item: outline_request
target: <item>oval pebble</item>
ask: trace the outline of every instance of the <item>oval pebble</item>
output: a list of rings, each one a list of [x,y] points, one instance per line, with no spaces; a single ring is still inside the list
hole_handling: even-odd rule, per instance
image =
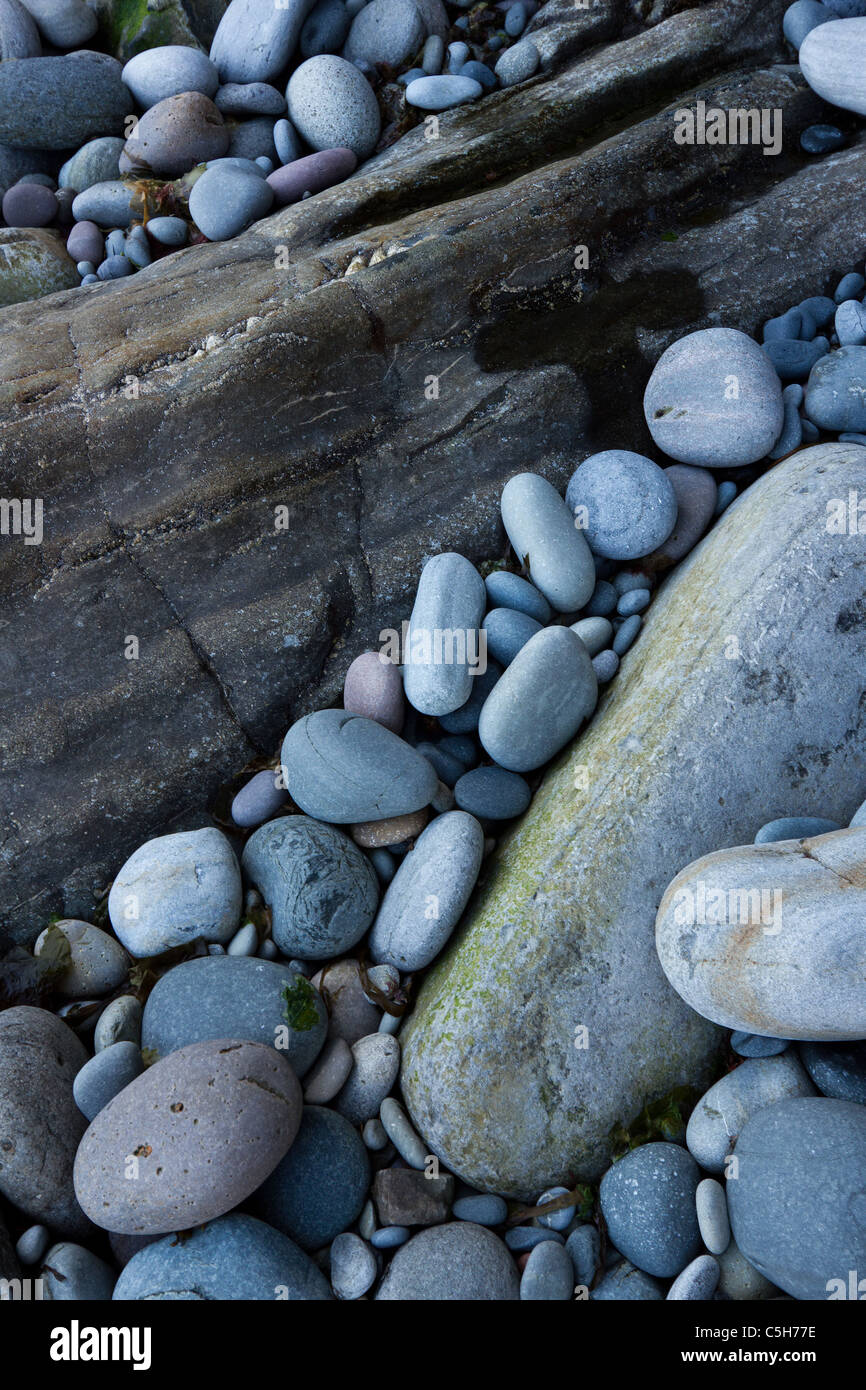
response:
[[[401,1050],[398,1040],[388,1034],[378,1032],[361,1038],[353,1044],[350,1054],[352,1065],[348,1078],[334,1101],[334,1108],[354,1125],[362,1125],[379,1115],[382,1103],[392,1090],[399,1072]]]
[[[406,698],[415,709],[424,714],[438,716],[455,712],[470,698],[473,686],[473,669],[479,669],[481,649],[479,630],[486,602],[485,586],[474,565],[459,554],[449,552],[433,556],[423,567],[405,640],[404,665],[404,686]]]
[[[257,827],[270,818],[284,805],[288,797],[285,788],[278,784],[281,780],[280,772],[269,769],[264,769],[253,776],[234,797],[231,807],[231,816],[236,825],[246,828]]]
[[[426,1229],[413,1236],[394,1257],[376,1294],[377,1301],[422,1301],[430,1299],[441,1301],[516,1301],[519,1296],[519,1283],[516,1268],[506,1246],[492,1231],[468,1222],[450,1222]]]
[[[594,553],[617,560],[635,559],[656,550],[671,534],[677,519],[677,497],[671,481],[663,470],[642,455],[626,450],[612,449],[591,456],[581,463],[570,479],[566,494],[566,503]]]
[[[456,782],[454,790],[456,802],[460,809],[480,819],[505,820],[521,815],[527,808],[531,799],[530,788],[524,779],[517,774],[499,767],[483,766],[466,773]]]
[[[368,1246],[357,1234],[348,1232],[338,1235],[333,1241],[330,1251],[330,1270],[331,1286],[338,1299],[352,1301],[362,1298],[372,1286],[376,1279],[378,1271],[376,1258]]]
[[[570,1225],[575,1213],[575,1207],[572,1205],[547,1214],[542,1214],[537,1217],[539,1225],[547,1229],[562,1231],[567,1230]],[[538,1199],[536,1205],[543,1206],[554,1200],[568,1195],[569,1189],[560,1186],[546,1190]]]
[[[545,628],[534,635],[508,667],[485,702],[479,721],[479,737],[486,751],[495,762],[510,771],[525,772],[541,766],[565,745],[594,710],[597,699],[597,682],[591,659],[584,645],[568,627]]]
[[[158,243],[171,247],[178,247],[186,244],[189,229],[187,224],[183,219],[173,216],[159,216],[149,220],[147,224],[147,233]]]
[[[599,685],[609,682],[616,673],[619,667],[619,656],[611,649],[600,652],[592,661],[593,667]]]
[[[184,174],[198,164],[226,155],[229,151],[230,133],[221,115],[209,97],[194,91],[185,91],[158,101],[141,116],[126,143],[120,162],[121,172],[141,170],[158,177],[174,177]]]
[[[210,167],[196,180],[189,197],[189,208],[191,217],[202,233],[211,241],[225,241],[237,236],[254,222],[267,214],[274,200],[274,191],[266,179],[229,167]]]
[[[611,624],[605,617],[595,616],[585,618],[571,625],[571,629],[581,640],[592,658],[609,646],[613,636],[613,629]]]
[[[380,1109],[380,1120],[388,1135],[398,1152],[410,1167],[420,1170],[426,1168],[427,1154],[425,1145],[412,1126],[404,1109],[396,1099],[389,1097],[382,1101]]]
[[[507,667],[521,649],[535,633],[542,629],[542,624],[527,614],[508,608],[495,608],[490,610],[483,620],[482,627],[485,637],[487,650],[503,667]]]
[[[406,1226],[387,1226],[373,1232],[370,1237],[371,1243],[375,1249],[385,1250],[396,1249],[406,1244],[410,1240],[411,1232]]]
[[[774,1057],[748,1060],[724,1076],[705,1093],[692,1112],[687,1125],[686,1140],[688,1148],[703,1169],[711,1173],[723,1174],[727,1155],[734,1150],[738,1135],[750,1115],[781,1100],[796,1096],[814,1095],[814,1086],[793,1052]]]
[[[484,580],[490,605],[495,608],[512,609],[527,615],[543,626],[549,622],[552,615],[550,606],[542,593],[532,584],[518,575],[506,570],[493,571]]]
[[[769,1036],[759,1035],[742,1031],[734,1031],[731,1035],[731,1046],[733,1051],[746,1058],[763,1058],[776,1056],[786,1051],[790,1045],[790,1041]]]
[[[9,227],[31,228],[46,227],[56,219],[58,214],[58,204],[55,192],[39,184],[19,182],[7,190],[2,199],[2,215]]]
[[[399,669],[394,663],[375,652],[364,652],[353,661],[346,674],[343,692],[344,707],[348,712],[371,719],[398,734],[402,730],[405,714],[405,704],[402,680]]]
[[[533,583],[557,612],[580,610],[589,599],[595,586],[595,566],[585,537],[576,529],[571,511],[554,487],[538,474],[524,473],[511,478],[503,490],[500,504],[504,527],[518,560],[528,568]]]
[[[285,97],[276,87],[264,82],[227,83],[219,87],[213,95],[214,103],[223,116],[281,115],[286,109]]]
[[[353,63],[334,55],[319,55],[308,59],[296,68],[289,81],[286,94],[289,118],[300,135],[314,151],[348,147],[361,161],[371,154],[379,138],[381,119],[378,104],[370,83]]]
[[[111,1001],[102,1012],[97,1021],[94,1034],[94,1047],[97,1052],[118,1042],[130,1042],[140,1045],[141,1039],[142,1005],[134,995],[123,995]]]
[[[540,54],[534,43],[527,37],[506,49],[496,63],[495,73],[503,87],[509,87],[526,80],[536,72],[540,62]]]
[[[459,1198],[453,1203],[452,1214],[455,1218],[487,1227],[502,1225],[508,1216],[508,1207],[506,1201],[498,1195],[480,1193]]]
[[[78,1107],[90,1122],[121,1090],[143,1072],[144,1065],[139,1048],[133,1042],[117,1042],[95,1054],[78,1072],[73,1083],[73,1094]]]
[[[664,1142],[650,1142],[630,1151],[605,1173],[600,1186],[599,1197],[610,1240],[623,1255],[645,1273],[662,1278],[673,1278],[699,1253],[700,1240],[694,1197],[701,1177],[691,1153],[675,1144]]]
[[[799,1047],[800,1057],[807,1072],[821,1094],[831,1098],[866,1104],[866,1040],[847,1043],[828,1043],[800,1042]]]
[[[50,1243],[50,1236],[46,1227],[42,1225],[32,1225],[25,1230],[19,1238],[14,1249],[22,1265],[29,1266],[40,1262]]]
[[[42,1284],[41,1298],[47,1301],[96,1301],[103,1302],[111,1300],[116,1281],[116,1274],[110,1266],[87,1249],[77,1244],[64,1242],[53,1245],[46,1253],[43,1266],[38,1273]]]
[[[209,98],[213,97],[219,85],[218,69],[202,51],[186,45],[169,44],[146,49],[127,60],[122,72],[122,80],[140,107],[146,111],[164,99],[188,92],[198,92]]]
[[[127,979],[131,962],[120,943],[112,936],[89,923],[73,919],[60,919],[40,934],[33,947],[33,953],[38,958],[46,950],[54,933],[59,933],[69,944],[69,966],[55,981],[56,992],[62,999],[85,999],[108,994],[120,987]]]
[[[719,1265],[712,1255],[700,1255],[689,1264],[675,1279],[667,1295],[668,1301],[686,1301],[711,1300],[718,1284],[720,1275]]]
[[[822,835],[842,828],[838,823],[832,820],[819,817],[799,816],[779,818],[764,824],[755,835],[754,844],[773,843],[791,839],[802,839]]]
[[[573,1295],[573,1271],[571,1259],[566,1249],[555,1241],[547,1240],[536,1245],[530,1253],[520,1281],[520,1300],[569,1301]]]
[[[515,1253],[523,1253],[531,1250],[541,1243],[553,1241],[564,1245],[565,1241],[560,1233],[536,1226],[517,1226],[506,1231],[504,1238],[507,1247]]]
[[[705,1178],[700,1182],[696,1191],[696,1210],[701,1237],[710,1254],[717,1255],[724,1253],[730,1242],[730,1228],[725,1191],[721,1184],[712,1178]]]
[[[275,170],[267,176],[267,182],[273,191],[277,206],[283,206],[299,201],[309,195],[313,195],[343,181],[356,170],[358,161],[354,152],[347,147],[321,150],[288,163]]]
[[[108,909],[113,930],[133,957],[150,956],[201,937],[208,942],[226,943],[236,931],[241,908],[242,890],[239,866],[229,842],[220,831],[209,827],[201,830],[171,834],[151,839],[137,849],[122,866],[109,892]]]
[[[800,135],[800,146],[805,153],[815,155],[831,153],[843,149],[847,141],[844,133],[837,127],[831,124],[819,123],[807,127]]]
[[[407,104],[426,111],[437,112],[447,110],[478,99],[484,92],[481,83],[469,77],[448,74],[418,77],[407,85],[405,96]]]
[[[612,648],[615,655],[621,658],[629,649],[635,640],[642,627],[642,617],[638,614],[634,614],[624,620],[619,628],[613,640]]]
[[[293,1240],[305,1251],[319,1250],[347,1229],[357,1218],[363,1206],[370,1181],[369,1159],[360,1135],[344,1117],[325,1107],[305,1105],[299,1131],[289,1150],[253,1196],[251,1204],[255,1214]]]

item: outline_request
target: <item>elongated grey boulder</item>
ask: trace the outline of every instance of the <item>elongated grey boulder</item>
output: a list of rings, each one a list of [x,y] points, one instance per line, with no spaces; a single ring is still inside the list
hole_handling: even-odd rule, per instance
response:
[[[316,0],[285,0],[278,6],[274,0],[232,0],[216,30],[210,52],[211,61],[218,67],[222,83],[265,81],[277,76],[286,65],[294,50],[304,21]]]
[[[750,487],[661,589],[639,640],[586,732],[548,774],[523,821],[500,845],[462,931],[425,982],[414,1014],[402,1032],[404,1093],[414,1122],[430,1148],[473,1185],[525,1197],[570,1178],[595,1179],[610,1160],[610,1127],[633,1120],[648,1097],[665,1095],[677,1084],[706,1085],[721,1034],[679,999],[664,977],[654,950],[653,918],[671,872],[710,850],[749,841],[769,817],[795,811],[849,821],[866,785],[866,703],[862,699],[866,625],[857,540],[826,529],[827,503],[866,487],[866,448],[828,443],[793,455]]]

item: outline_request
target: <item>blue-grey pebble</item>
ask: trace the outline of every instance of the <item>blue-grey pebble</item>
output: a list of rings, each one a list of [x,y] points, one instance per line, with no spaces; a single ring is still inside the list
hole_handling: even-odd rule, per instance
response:
[[[719,1282],[720,1270],[718,1263],[711,1255],[703,1254],[698,1256],[684,1268],[674,1281],[667,1295],[668,1301],[708,1301],[712,1299]]]
[[[521,1277],[520,1288],[520,1299],[526,1301],[570,1301],[573,1294],[573,1272],[571,1259],[565,1247],[554,1241],[548,1240],[535,1246],[531,1252]]]
[[[636,589],[650,588],[652,583],[650,576],[641,570],[620,570],[614,577],[612,581],[616,593],[620,597],[624,594]]]
[[[286,102],[283,93],[269,83],[255,82],[253,83],[230,83],[220,86],[213,98],[215,106],[225,116],[280,115],[286,110]],[[333,3],[341,4],[341,0],[333,0]]]
[[[342,710],[327,709],[302,717],[289,729],[280,751],[287,789],[294,802],[310,816],[336,824],[357,823],[409,814],[430,804],[438,789],[438,778],[430,763],[393,732],[374,721]]]
[[[397,80],[401,85],[408,86],[409,83],[423,77],[427,76],[423,68],[415,67],[404,73],[399,75]]]
[[[766,321],[763,326],[763,342],[767,342],[782,339],[799,339],[805,336],[802,331],[803,321],[803,315],[800,307],[792,307],[781,315],[772,318]]]
[[[526,25],[528,17],[526,7],[521,0],[516,0],[516,2],[508,7],[505,18],[504,27],[506,33],[511,37],[516,37],[522,32]]]
[[[15,1247],[16,1254],[22,1265],[29,1266],[39,1263],[49,1246],[50,1242],[50,1234],[44,1225],[36,1224],[28,1227],[17,1240]]]
[[[534,43],[529,38],[524,38],[505,50],[496,63],[495,73],[503,87],[509,87],[526,80],[534,75],[540,63],[540,54]]]
[[[565,1245],[572,1262],[575,1283],[588,1288],[594,1279],[600,1263],[600,1236],[597,1227],[588,1223],[577,1226],[568,1236]]]
[[[716,505],[714,515],[717,517],[722,514],[733,501],[737,494],[737,485],[733,482],[729,480],[725,480],[718,485],[718,491]]]
[[[92,221],[103,227],[128,227],[131,217],[131,203],[135,195],[134,185],[115,179],[92,185],[78,194],[72,203],[72,215],[76,221]]]
[[[426,827],[402,862],[383,898],[369,938],[370,956],[378,963],[387,962],[402,971],[413,971],[427,966],[441,950],[461,916],[480,871],[484,848],[484,833],[477,819],[463,811],[452,811],[439,816]],[[436,915],[430,915],[431,895],[436,905]]]
[[[565,1245],[564,1237],[560,1233],[538,1226],[516,1226],[505,1232],[504,1239],[507,1246],[514,1253],[522,1253],[531,1250],[541,1243],[552,1240]]]
[[[225,948],[226,954],[230,956],[244,956],[248,957],[255,956],[258,950],[258,934],[254,923],[248,922],[242,926]]]
[[[568,1229],[575,1214],[575,1208],[573,1204],[546,1214],[537,1216],[538,1223],[546,1229],[564,1231]],[[542,1206],[569,1194],[569,1189],[561,1186],[556,1186],[548,1189],[537,1198],[536,1206]]]
[[[42,1282],[42,1298],[47,1301],[111,1301],[117,1276],[111,1266],[83,1246],[69,1242],[61,1242],[48,1249],[38,1276]]]
[[[611,649],[606,649],[592,659],[593,668],[599,685],[608,683],[616,673],[619,667],[619,656]]]
[[[148,234],[156,241],[161,244],[173,247],[182,246],[186,244],[189,229],[187,223],[181,218],[173,216],[160,216],[149,220],[147,227]]]
[[[378,1274],[378,1265],[375,1255],[361,1237],[351,1232],[344,1232],[335,1238],[330,1249],[330,1275],[332,1288],[336,1296],[343,1301],[353,1301],[361,1298],[372,1286]]]
[[[521,815],[527,808],[531,799],[530,788],[524,778],[501,767],[483,766],[467,772],[455,783],[454,791],[457,804],[461,809],[481,819],[506,820]]]
[[[595,587],[595,565],[585,537],[576,527],[572,511],[554,487],[538,474],[522,473],[511,478],[505,486],[501,498],[501,511],[504,527],[519,562],[528,568],[531,580],[558,612],[578,611],[587,603]]]
[[[313,960],[328,960],[345,953],[359,941],[369,927],[378,908],[379,893],[375,872],[361,849],[344,832],[306,816],[283,816],[258,828],[246,843],[242,857],[242,869],[248,880],[259,890],[272,915],[272,937],[284,956]]]
[[[837,822],[826,818],[807,816],[791,816],[775,819],[764,824],[755,835],[754,844],[762,844],[773,843],[791,839],[803,839],[822,835],[844,828]]]
[[[550,606],[542,593],[532,584],[520,576],[506,570],[497,570],[486,576],[485,583],[490,606],[512,609],[527,615],[544,625],[550,622],[552,614]]]
[[[590,1294],[592,1301],[663,1301],[665,1297],[662,1287],[654,1278],[637,1268],[627,1260],[623,1260],[613,1266]]]
[[[270,818],[285,804],[288,794],[282,785],[278,772],[270,769],[264,769],[253,776],[240,790],[233,799],[231,807],[231,817],[236,825],[246,828],[257,827]]]
[[[471,59],[463,65],[460,71],[460,75],[478,82],[486,92],[495,89],[498,85],[498,80],[493,70],[484,63]]]
[[[617,604],[617,614],[621,617],[626,618],[638,613],[642,613],[649,606],[651,595],[649,589],[635,589],[628,592],[620,597]]]
[[[142,269],[152,263],[152,256],[147,241],[130,236],[125,244],[124,253],[127,259],[138,269]]]
[[[586,537],[593,552],[616,560],[631,560],[650,553],[662,545],[674,528],[677,518],[677,501],[673,486],[663,470],[649,459],[632,451],[612,449],[591,456],[581,463],[570,479],[566,493],[566,503]]]
[[[309,1251],[321,1249],[355,1222],[363,1206],[370,1183],[369,1157],[359,1133],[347,1119],[327,1107],[305,1105],[299,1131],[289,1151],[253,1196],[250,1204],[256,1215]]]
[[[339,52],[348,34],[352,20],[342,0],[318,0],[310,12],[301,30],[300,39],[300,53],[303,59],[326,53],[334,54]]]
[[[387,849],[372,849],[368,854],[377,876],[382,884],[389,884],[394,876],[397,866],[393,857]]]
[[[843,132],[836,126],[824,123],[819,123],[808,126],[800,135],[800,145],[805,153],[814,155],[831,153],[843,148],[846,142],[846,138]]]
[[[328,1300],[331,1296],[325,1278],[310,1258],[287,1236],[251,1216],[234,1211],[185,1234],[183,1241],[169,1234],[135,1253],[123,1270],[114,1291],[114,1300],[273,1301],[278,1298],[293,1301]]]
[[[106,257],[123,255],[126,242],[126,234],[121,229],[114,229],[108,233],[105,239],[105,251]]]
[[[426,40],[423,48],[421,65],[425,75],[437,75],[441,73],[444,60],[445,47],[443,38],[437,34],[430,34]]]
[[[724,1253],[730,1242],[730,1228],[725,1190],[721,1183],[713,1178],[705,1178],[699,1183],[696,1193],[696,1210],[701,1237],[710,1254],[717,1255]]]
[[[475,566],[463,556],[453,552],[446,552],[434,556],[425,563],[419,581],[405,642],[404,661],[404,690],[409,703],[422,714],[440,716],[458,710],[470,698],[480,647],[479,630],[486,602],[485,585]]]
[[[863,294],[864,288],[866,288],[866,280],[863,275],[858,272],[850,272],[843,277],[838,284],[834,293],[834,301],[838,305],[847,300]]]
[[[425,1229],[413,1236],[395,1255],[376,1294],[377,1301],[516,1301],[519,1296],[519,1281],[516,1267],[504,1243],[489,1229],[467,1222],[451,1222]]]
[[[487,659],[486,669],[473,678],[472,692],[467,702],[457,710],[448,715],[441,716],[439,721],[442,729],[449,733],[458,734],[468,734],[477,730],[481,710],[488,696],[502,674],[502,667],[491,658]]]
[[[90,1121],[126,1086],[142,1073],[144,1066],[140,1049],[132,1042],[119,1041],[97,1052],[77,1073],[73,1082],[73,1096],[78,1107],[86,1117]]]
[[[471,51],[468,44],[462,41],[457,41],[448,45],[448,72],[455,75],[459,73],[464,65],[471,57]]]
[[[554,626],[538,631],[523,648],[502,676],[485,702],[479,721],[479,737],[486,751],[495,762],[510,771],[525,772],[539,767],[557,753],[574,735],[596,707],[598,688],[592,661],[583,643],[568,627]]]
[[[209,942],[226,943],[236,931],[242,902],[240,868],[229,840],[213,826],[197,830],[159,836],[145,842],[126,861],[115,878],[108,899],[109,916],[116,935],[131,954],[137,957],[156,955],[175,946],[188,944],[199,936]]]
[[[479,1193],[458,1198],[452,1205],[452,1216],[457,1219],[472,1222],[481,1226],[490,1227],[501,1225],[507,1219],[508,1209],[506,1201],[498,1195]]]
[[[675,1277],[700,1251],[701,1243],[694,1198],[700,1178],[698,1166],[686,1148],[668,1142],[650,1142],[630,1151],[606,1172],[600,1185],[599,1196],[610,1239],[616,1248],[638,1268],[651,1275],[664,1278]]]
[[[273,203],[273,190],[263,177],[230,167],[209,167],[195,183],[189,197],[190,214],[197,226],[210,241],[224,241],[236,236],[253,222],[266,215]]]
[[[836,305],[834,300],[827,296],[812,296],[803,300],[799,306],[801,311],[809,314],[814,321],[817,328],[825,327],[831,323],[835,314]],[[820,0],[815,0],[815,3],[820,3]]]
[[[111,1001],[101,1013],[95,1027],[94,1036],[94,1048],[98,1052],[118,1042],[126,1041],[141,1045],[142,1005],[135,995],[123,995]]]
[[[835,328],[840,346],[856,345],[861,346],[866,344],[866,309],[857,299],[850,299],[842,302],[837,309],[835,317]]]
[[[774,340],[764,345],[764,350],[771,361],[779,377],[783,382],[806,378],[817,362],[829,352],[829,343],[825,337],[820,337],[809,343],[794,339]]]
[[[100,284],[99,278],[96,274],[86,274],[81,281],[81,285]]]
[[[812,369],[806,386],[805,413],[814,425],[831,432],[866,432],[866,397],[861,386],[866,377],[866,346],[847,346],[831,352],[820,359]]]
[[[312,5],[312,0],[281,0],[276,6],[273,0],[233,0],[225,11],[216,29],[210,51],[210,59],[217,66],[222,82],[271,81],[285,68],[296,47],[302,27]]]
[[[866,1041],[848,1042],[800,1042],[799,1049],[801,1060],[812,1080],[822,1095],[832,1098],[866,1105]]]
[[[167,44],[143,50],[128,60],[122,71],[122,80],[144,112],[164,99],[186,92],[198,92],[209,98],[213,97],[219,85],[219,74],[213,62],[199,49],[182,44]]]
[[[597,581],[585,610],[587,617],[607,617],[615,610],[618,596],[616,588],[609,581],[601,579]]]
[[[142,1047],[164,1057],[193,1042],[229,1037],[276,1047],[302,1078],[323,1048],[328,1026],[328,1014],[320,995],[301,974],[284,963],[255,958],[223,955],[202,957],[179,963],[159,979],[147,999],[142,1022]]]
[[[425,741],[416,744],[416,750],[428,759],[435,770],[440,780],[449,788],[453,788],[457,780],[463,774],[464,768],[461,762],[433,743]]]
[[[542,629],[542,624],[527,614],[508,607],[498,607],[490,610],[483,620],[482,627],[486,635],[487,650],[503,667],[507,667],[517,654],[535,633]]]
[[[100,265],[97,272],[97,278],[102,281],[109,281],[125,277],[133,272],[132,263],[122,254],[110,254]]]
[[[734,1031],[731,1036],[731,1047],[738,1055],[748,1058],[765,1058],[777,1056],[788,1050],[790,1044],[788,1040],[748,1033],[741,1031]]]
[[[736,1141],[737,1173],[727,1181],[727,1194],[733,1237],[740,1252],[772,1283],[799,1300],[824,1300],[848,1296],[849,1271],[862,1269],[866,1247],[864,1235],[864,1173],[866,1169],[866,1107],[851,1102],[821,1097],[803,1097],[779,1102],[751,1115]]]
[[[635,640],[642,626],[642,619],[640,615],[634,614],[624,620],[614,638],[612,646],[614,653],[621,658],[628,650]]]
[[[437,112],[446,110],[477,99],[483,94],[483,88],[480,82],[461,75],[443,74],[426,76],[415,80],[406,88],[406,100],[408,104],[422,110]]]
[[[314,151],[343,147],[351,148],[360,162],[374,151],[381,130],[381,117],[377,100],[370,83],[354,64],[336,55],[322,54],[306,59],[291,75],[287,89],[288,114],[293,126]]]
[[[411,1237],[411,1230],[404,1226],[387,1226],[374,1231],[370,1237],[370,1241],[375,1249],[384,1250],[393,1250],[405,1245]]]
[[[439,748],[450,756],[460,761],[465,768],[471,768],[478,762],[479,752],[474,739],[468,735],[447,735],[439,740]]]
[[[783,32],[789,43],[798,50],[806,36],[813,28],[834,18],[833,13],[819,0],[796,0],[786,9],[783,19]]]
[[[61,166],[58,176],[59,188],[73,189],[78,193],[100,182],[117,180],[119,172],[118,162],[126,140],[119,136],[103,136],[87,142]]]
[[[583,618],[575,623],[571,624],[571,630],[579,637],[586,647],[592,658],[609,646],[613,636],[613,627],[607,618],[599,616]],[[633,591],[639,593],[648,591]]]
[[[768,457],[774,460],[783,458],[801,445],[803,435],[801,418],[799,410],[803,395],[803,388],[797,383],[791,383],[783,389],[784,418],[782,431],[776,443],[768,453]]]
[[[273,140],[281,165],[290,164],[304,155],[304,145],[291,123],[286,117],[275,122],[273,130]]]

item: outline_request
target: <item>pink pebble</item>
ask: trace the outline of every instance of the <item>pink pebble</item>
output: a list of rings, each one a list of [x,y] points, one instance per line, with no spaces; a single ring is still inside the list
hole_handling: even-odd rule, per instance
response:
[[[69,234],[67,242],[67,252],[71,259],[77,263],[81,261],[89,261],[98,266],[105,257],[104,236],[95,223],[86,219],[75,223]]]
[[[340,182],[351,174],[357,166],[357,159],[352,150],[344,147],[336,147],[311,154],[274,170],[266,179],[274,192],[277,204],[282,206],[301,200],[306,192],[314,194]]]
[[[405,707],[402,680],[397,666],[388,661],[383,662],[377,652],[365,652],[358,656],[349,667],[344,684],[344,708],[351,713],[364,716],[399,734],[403,725]]]

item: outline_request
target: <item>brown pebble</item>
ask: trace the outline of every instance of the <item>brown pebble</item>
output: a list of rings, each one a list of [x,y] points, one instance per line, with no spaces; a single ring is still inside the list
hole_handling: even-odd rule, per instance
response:
[[[126,141],[119,165],[120,171],[144,170],[160,176],[178,176],[191,170],[195,165],[225,156],[230,143],[230,133],[220,112],[209,98],[198,92],[185,92],[159,101],[141,117],[133,135]]]
[[[358,846],[369,849],[394,846],[416,838],[425,827],[428,817],[428,807],[415,812],[382,820],[355,824],[350,827],[351,837]]]

